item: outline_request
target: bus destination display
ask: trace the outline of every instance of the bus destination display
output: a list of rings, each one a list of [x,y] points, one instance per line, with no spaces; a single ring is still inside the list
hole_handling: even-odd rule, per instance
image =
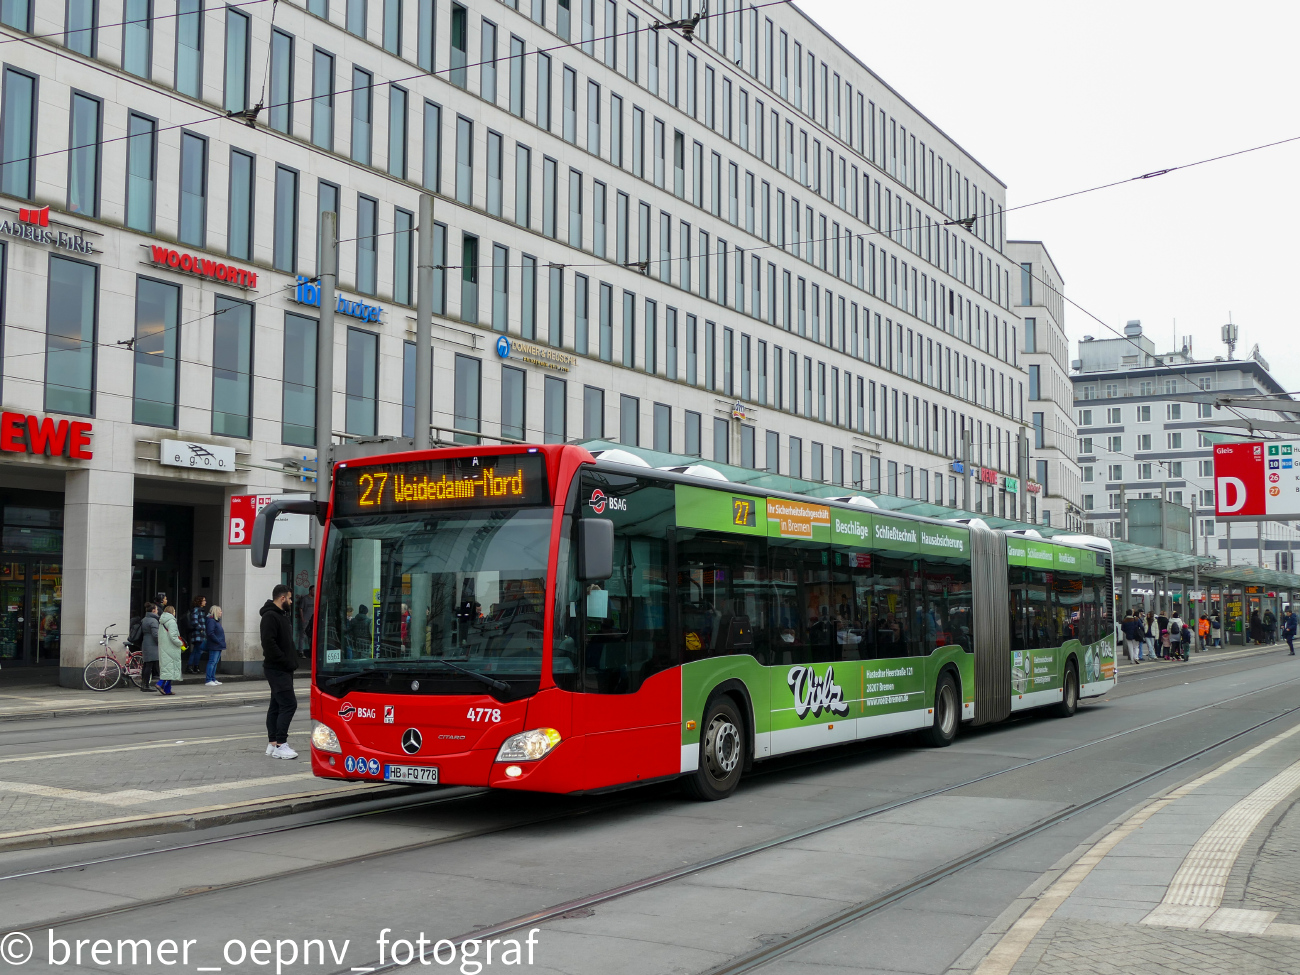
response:
[[[538,453],[425,460],[402,463],[359,466],[338,471],[335,488],[335,510],[339,515],[355,514],[392,513],[449,508],[492,508],[547,504],[549,500],[544,457]]]

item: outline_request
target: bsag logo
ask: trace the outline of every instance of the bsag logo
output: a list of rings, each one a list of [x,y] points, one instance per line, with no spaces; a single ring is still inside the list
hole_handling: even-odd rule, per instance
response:
[[[393,724],[395,719],[395,705],[384,705],[384,724]]]
[[[345,703],[339,708],[338,715],[346,722],[351,721],[354,716],[364,719],[372,719],[376,717],[376,709],[368,707],[362,707],[358,708],[349,703]]]
[[[795,666],[788,672],[787,681],[793,692],[796,717],[802,719],[809,715],[816,718],[824,711],[843,716],[849,713],[849,704],[843,700],[843,689],[834,682],[833,667],[828,667],[824,677],[818,677],[811,667]]]
[[[597,488],[593,492],[588,502],[594,513],[603,514],[607,506],[611,511],[627,511],[626,499],[615,497],[607,497],[601,489]]]

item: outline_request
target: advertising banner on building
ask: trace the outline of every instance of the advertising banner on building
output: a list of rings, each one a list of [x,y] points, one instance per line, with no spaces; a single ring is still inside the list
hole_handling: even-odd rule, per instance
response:
[[[1277,441],[1219,444],[1214,447],[1214,474],[1216,519],[1228,521],[1290,520],[1300,517],[1300,471],[1295,464],[1300,455],[1300,442]]]

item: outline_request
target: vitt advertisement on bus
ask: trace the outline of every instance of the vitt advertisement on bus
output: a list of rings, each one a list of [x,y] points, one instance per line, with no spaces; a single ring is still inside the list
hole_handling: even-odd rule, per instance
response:
[[[1290,441],[1253,442],[1221,444],[1214,446],[1214,465],[1216,519],[1230,521],[1288,520],[1300,517],[1300,442]]]

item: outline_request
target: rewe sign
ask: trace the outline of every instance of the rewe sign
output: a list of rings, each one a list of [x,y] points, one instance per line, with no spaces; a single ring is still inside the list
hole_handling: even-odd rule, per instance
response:
[[[72,421],[4,411],[0,416],[0,451],[52,456],[64,456],[85,461],[94,457],[89,445],[93,426],[89,421]]]
[[[1300,517],[1300,454],[1300,443],[1280,441],[1215,445],[1214,451],[1215,518],[1228,521],[1288,520]]]

